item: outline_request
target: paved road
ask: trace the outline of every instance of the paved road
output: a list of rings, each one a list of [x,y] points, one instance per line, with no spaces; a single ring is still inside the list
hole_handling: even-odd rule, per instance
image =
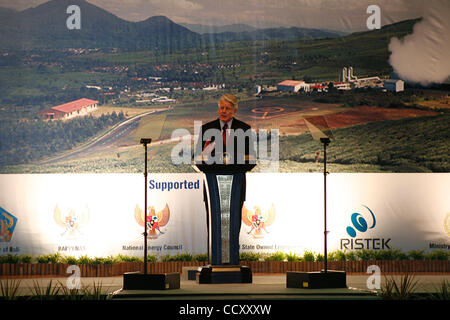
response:
[[[139,115],[125,121],[116,127],[115,127],[101,137],[77,150],[60,155],[40,162],[40,164],[45,164],[78,158],[91,153],[96,152],[100,150],[108,148],[112,146],[118,141],[128,136],[135,130],[136,130],[142,117],[150,115],[155,115],[161,113],[170,109],[171,108],[150,111]]]

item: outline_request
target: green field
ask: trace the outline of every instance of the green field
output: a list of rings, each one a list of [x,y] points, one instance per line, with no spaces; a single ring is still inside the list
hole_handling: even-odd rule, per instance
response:
[[[450,114],[442,114],[434,117],[424,117],[408,119],[380,121],[341,129],[333,130],[334,138],[327,150],[328,158],[328,171],[337,173],[344,172],[450,172],[448,157],[450,153],[450,134],[447,127],[450,120]],[[135,173],[142,172],[144,154],[142,146],[137,145],[99,153],[83,158],[46,165],[25,165],[4,167],[2,172],[19,173]],[[319,162],[315,162],[316,151],[322,150],[322,145],[313,139],[309,133],[300,135],[284,136],[280,137],[280,155],[279,172],[321,172],[323,168],[323,154],[320,155]],[[152,145],[149,150],[149,171],[157,173],[194,172],[189,165],[176,166],[171,163],[170,153],[174,144]],[[257,166],[254,171],[259,171]]]
[[[114,64],[128,64],[133,63],[136,67],[157,64],[181,65],[186,64],[236,65],[236,67],[217,71],[219,78],[223,76],[226,82],[233,81],[244,82],[249,79],[258,80],[263,83],[272,84],[287,78],[303,79],[306,75],[315,79],[324,81],[338,80],[339,71],[345,66],[353,66],[358,75],[362,76],[377,75],[387,75],[393,70],[388,62],[389,54],[388,47],[391,37],[402,37],[411,32],[416,20],[412,20],[388,26],[376,31],[355,33],[344,37],[333,39],[290,41],[265,41],[218,43],[214,46],[210,46],[199,50],[186,49],[177,53],[161,56],[151,51],[116,54],[98,55],[91,57],[107,63]]]
[[[425,117],[408,119],[380,121],[341,129],[333,130],[334,139],[327,150],[328,163],[352,167],[357,172],[371,170],[390,172],[450,172],[450,164],[447,159],[450,152],[450,133],[448,129],[448,124],[450,120],[450,114],[446,113],[433,117]],[[300,171],[303,166],[314,161],[315,152],[322,149],[321,143],[313,140],[309,134],[280,138],[280,161],[289,161],[289,167],[293,172]]]

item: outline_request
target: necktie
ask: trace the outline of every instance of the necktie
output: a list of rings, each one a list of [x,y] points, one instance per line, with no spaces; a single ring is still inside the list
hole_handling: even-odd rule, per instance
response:
[[[226,137],[227,123],[225,123],[222,129],[222,133],[224,148],[226,147]]]

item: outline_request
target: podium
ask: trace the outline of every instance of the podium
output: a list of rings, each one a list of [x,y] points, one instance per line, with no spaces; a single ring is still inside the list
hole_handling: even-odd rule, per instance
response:
[[[250,268],[239,265],[239,235],[241,223],[241,211],[245,196],[245,176],[246,172],[251,170],[257,164],[196,164],[197,169],[205,174],[205,202],[207,210],[208,232],[208,254],[210,264],[199,268],[196,275],[197,283],[252,283],[252,274]]]

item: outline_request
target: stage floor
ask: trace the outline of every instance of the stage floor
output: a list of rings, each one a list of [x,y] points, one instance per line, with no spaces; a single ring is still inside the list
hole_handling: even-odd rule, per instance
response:
[[[324,299],[328,300],[337,299],[354,299],[358,300],[363,299],[380,299],[372,292],[353,288],[331,289],[302,289],[286,288],[286,283],[275,283],[267,284],[255,282],[251,284],[197,284],[193,281],[181,281],[181,289],[167,290],[122,290],[120,289],[113,294],[113,299],[176,300],[244,300],[248,299],[252,300],[267,299],[273,300],[308,299]]]
[[[367,289],[367,280],[370,275],[347,275],[347,288],[339,289],[304,289],[286,288],[286,274],[253,274],[253,284],[199,284],[191,280],[181,280],[180,289],[164,290],[136,290],[128,291],[122,290],[123,282],[123,277],[91,277],[81,278],[82,287],[97,285],[101,284],[102,294],[113,294],[113,299],[136,300],[152,299],[157,300],[215,300],[276,299],[282,300],[301,299],[306,300],[310,299],[347,300],[366,300],[379,299],[372,291]],[[41,287],[46,287],[51,280],[53,284],[59,283],[65,285],[68,278],[62,277],[53,278],[49,277],[13,277],[20,280],[19,295],[26,295],[32,292],[35,282],[39,283]],[[450,274],[440,274],[414,275],[414,280],[418,281],[416,292],[434,292],[443,280],[450,281]],[[393,275],[394,279],[400,280],[401,275]],[[382,284],[385,280],[384,274],[381,279]],[[1,282],[7,277],[0,277]]]

